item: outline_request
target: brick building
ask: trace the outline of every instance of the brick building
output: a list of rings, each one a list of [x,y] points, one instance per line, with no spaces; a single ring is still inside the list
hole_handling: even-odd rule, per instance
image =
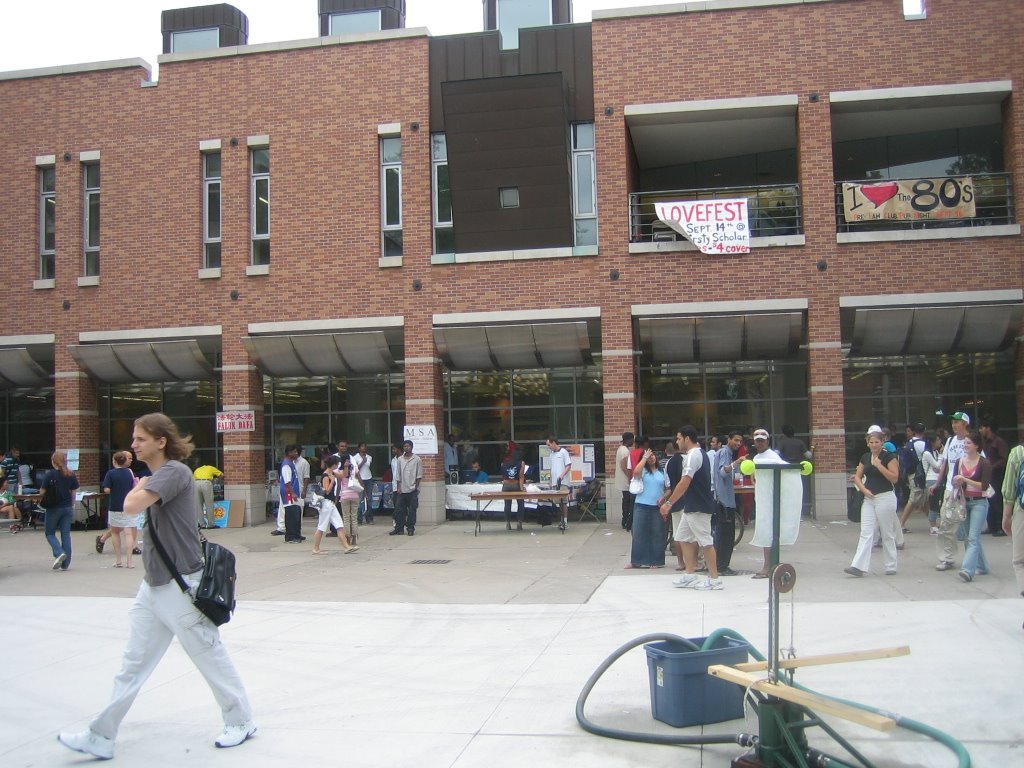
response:
[[[283,443],[368,442],[378,475],[404,425],[425,425],[472,440],[492,474],[508,437],[530,449],[554,432],[565,441],[591,443],[606,473],[622,431],[646,433],[658,444],[688,422],[707,434],[788,423],[815,449],[815,502],[819,515],[843,514],[847,474],[868,423],[941,425],[956,409],[995,419],[1010,439],[1024,420],[1020,334],[1024,257],[1017,215],[1024,186],[1024,123],[1021,112],[1023,6],[991,0],[928,0],[924,15],[906,17],[900,0],[738,0],[715,10],[700,2],[596,13],[591,23],[573,25],[569,0],[538,0],[521,19],[503,11],[502,0],[483,0],[486,32],[440,37],[404,26],[405,0],[320,0],[319,38],[246,46],[247,19],[229,5],[165,12],[159,82],[139,59],[0,73],[4,212],[0,234],[9,312],[0,340],[0,439],[41,460],[55,445],[81,450],[83,485],[95,487],[111,450],[129,445],[132,418],[159,407],[194,434],[202,459],[225,467],[228,495],[261,510],[267,477]],[[658,201],[747,198],[752,239],[750,253],[704,254],[656,218]],[[444,520],[442,456],[426,456],[420,520]],[[856,207],[888,183],[914,218],[857,220]],[[252,432],[216,432],[216,413],[240,410],[256,414]]]

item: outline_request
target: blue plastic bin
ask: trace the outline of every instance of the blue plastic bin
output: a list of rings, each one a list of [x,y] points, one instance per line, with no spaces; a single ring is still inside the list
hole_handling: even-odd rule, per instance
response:
[[[718,664],[733,665],[747,661],[749,645],[729,638],[719,638],[712,650],[692,651],[678,641],[664,641],[646,644],[649,674],[652,714],[655,719],[676,727],[710,724],[736,719],[743,717],[743,688],[732,683],[707,674],[707,667]],[[702,637],[690,640],[699,647],[707,639]]]

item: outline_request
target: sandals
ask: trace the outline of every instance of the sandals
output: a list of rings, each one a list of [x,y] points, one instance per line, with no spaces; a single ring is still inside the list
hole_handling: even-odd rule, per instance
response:
[[[359,550],[359,546],[353,546],[343,551],[344,554],[348,554],[353,553]]]

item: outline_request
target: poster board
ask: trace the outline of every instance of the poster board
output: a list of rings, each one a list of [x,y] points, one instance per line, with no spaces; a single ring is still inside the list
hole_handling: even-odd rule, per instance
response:
[[[595,444],[561,444],[561,447],[567,450],[571,459],[571,467],[569,475],[569,484],[574,485],[582,485],[594,479],[595,475]],[[550,448],[542,444],[539,448],[540,468],[540,485],[549,487],[551,480]]]

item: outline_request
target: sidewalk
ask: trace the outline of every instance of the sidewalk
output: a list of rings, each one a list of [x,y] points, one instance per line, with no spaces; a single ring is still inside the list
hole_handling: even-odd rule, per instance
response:
[[[627,571],[629,534],[602,523],[572,524],[564,536],[554,527],[507,533],[500,522],[487,522],[477,538],[470,520],[418,529],[415,537],[388,537],[389,518],[360,530],[360,553],[343,555],[335,538],[326,557],[311,557],[312,520],[304,521],[309,542],[286,545],[268,526],[210,531],[210,537],[234,550],[239,559],[239,610],[221,633],[249,689],[261,731],[236,750],[215,750],[211,740],[220,729],[217,707],[195,669],[175,643],[144,689],[122,726],[115,759],[153,766],[266,766],[287,764],[463,768],[517,766],[725,766],[744,750],[731,744],[700,748],[668,747],[606,739],[583,732],[574,719],[575,700],[590,674],[618,646],[648,632],[669,632],[695,638],[723,625],[737,630],[763,652],[767,649],[767,584],[744,576],[728,577],[721,593],[672,589],[673,569]],[[910,657],[801,670],[798,680],[818,690],[884,708],[947,730],[966,745],[976,766],[1009,766],[1018,761],[1024,741],[1017,687],[1024,676],[1024,602],[1016,594],[1007,539],[983,538],[995,574],[963,585],[952,572],[934,572],[934,541],[922,523],[908,538],[898,576],[882,577],[880,554],[870,576],[857,580],[843,574],[856,542],[857,525],[804,522],[797,546],[782,554],[797,570],[796,589],[782,598],[781,643],[801,656],[909,644]],[[0,639],[18,658],[0,673],[6,702],[0,724],[0,764],[13,767],[79,765],[88,760],[56,744],[57,731],[83,728],[108,695],[127,635],[127,610],[142,570],[113,569],[113,554],[96,555],[93,532],[75,533],[73,567],[68,573],[54,573],[42,532],[0,533],[0,601],[5,617]],[[681,733],[651,718],[645,652],[636,648],[607,672],[590,697],[587,713],[594,722],[638,731]],[[953,766],[953,753],[905,730],[882,734],[831,719],[833,724],[879,766]],[[743,542],[734,556],[733,568],[753,570],[761,560],[759,551]],[[707,733],[757,732],[749,719],[706,727]],[[811,744],[836,753],[822,733],[811,732]]]

